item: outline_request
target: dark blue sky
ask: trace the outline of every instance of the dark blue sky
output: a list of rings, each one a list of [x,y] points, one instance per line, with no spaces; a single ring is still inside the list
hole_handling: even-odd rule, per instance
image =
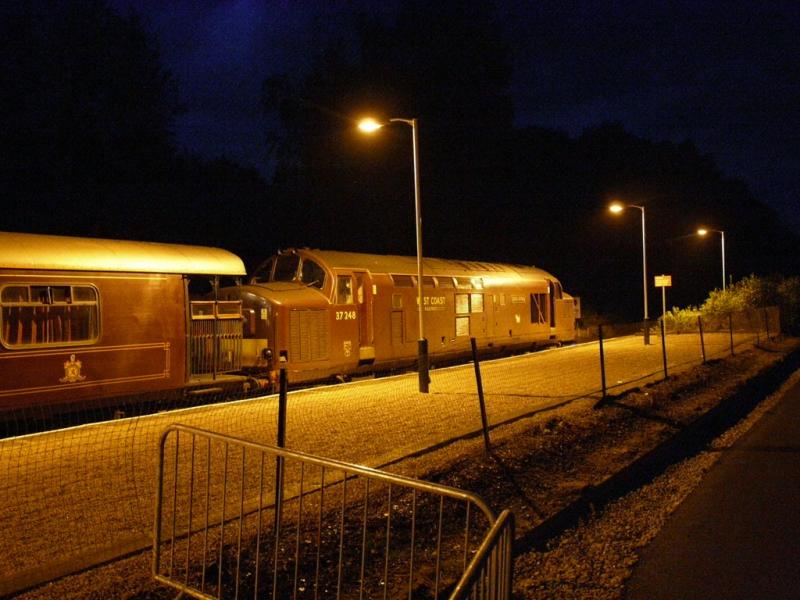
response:
[[[507,35],[514,69],[512,89],[518,123],[563,129],[575,137],[586,127],[610,120],[620,121],[630,132],[653,140],[694,141],[702,152],[712,154],[725,174],[744,179],[759,199],[774,207],[800,232],[800,2],[580,2],[515,0],[497,3],[497,18]],[[266,171],[264,136],[266,121],[260,109],[261,84],[268,74],[300,69],[311,60],[320,36],[334,35],[357,7],[390,16],[395,1],[325,2],[236,0],[221,2],[114,0],[111,4],[123,9],[129,5],[144,16],[151,31],[157,36],[164,61],[175,76],[186,111],[176,123],[176,139],[185,149],[209,157],[223,155]]]

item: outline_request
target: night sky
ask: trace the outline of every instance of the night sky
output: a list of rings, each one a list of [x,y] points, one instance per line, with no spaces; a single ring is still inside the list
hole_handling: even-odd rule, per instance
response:
[[[701,151],[712,155],[726,175],[745,180],[757,198],[774,208],[799,232],[800,210],[797,199],[800,182],[800,5],[796,2],[563,2],[497,1],[496,19],[506,33],[514,69],[512,91],[518,124],[560,129],[575,137],[586,127],[617,120],[631,133],[657,141],[693,141]],[[261,108],[262,84],[267,75],[305,67],[321,41],[341,34],[351,13],[359,9],[391,18],[394,2],[283,2],[246,0],[202,3],[182,0],[154,3],[114,0],[111,4],[123,13],[130,7],[143,16],[148,29],[157,37],[164,62],[175,76],[185,111],[175,123],[176,142],[187,150],[209,158],[223,155],[270,175],[263,135],[268,124]]]

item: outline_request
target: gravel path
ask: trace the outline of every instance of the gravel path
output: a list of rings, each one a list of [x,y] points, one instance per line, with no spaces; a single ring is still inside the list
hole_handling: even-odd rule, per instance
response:
[[[625,583],[638,559],[638,554],[657,534],[668,517],[693,490],[727,449],[779,401],[782,393],[800,380],[800,370],[788,379],[779,390],[764,400],[743,420],[710,443],[706,450],[673,466],[650,483],[628,494],[607,506],[604,511],[553,540],[545,551],[531,551],[517,558],[515,588],[517,598],[535,599],[542,598],[617,599],[625,596]]]

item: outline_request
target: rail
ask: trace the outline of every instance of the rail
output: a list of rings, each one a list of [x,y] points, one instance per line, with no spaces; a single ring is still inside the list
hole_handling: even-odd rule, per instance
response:
[[[399,475],[244,440],[196,428],[174,424],[161,435],[153,543],[153,576],[159,581],[195,598],[399,597],[466,598],[510,598],[512,517],[506,510],[498,520],[481,498],[468,492]]]

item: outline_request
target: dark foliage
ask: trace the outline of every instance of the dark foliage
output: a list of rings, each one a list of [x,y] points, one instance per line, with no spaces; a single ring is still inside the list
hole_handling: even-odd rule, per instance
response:
[[[274,78],[266,83],[265,106],[279,115],[281,128],[270,133],[278,167],[276,176],[283,221],[293,224],[283,242],[375,252],[414,254],[413,182],[410,130],[404,125],[387,126],[369,139],[355,130],[357,119],[367,113],[378,118],[415,117],[419,120],[424,251],[425,255],[538,264],[562,278],[567,289],[584,297],[587,307],[618,317],[642,314],[642,266],[641,212],[633,209],[616,218],[605,210],[612,196],[646,208],[651,314],[661,304],[651,276],[661,273],[673,274],[672,303],[696,303],[721,282],[719,243],[692,235],[700,224],[726,231],[728,273],[737,279],[752,272],[797,272],[796,237],[737,180],[722,176],[711,157],[701,154],[692,143],[657,143],[631,135],[618,123],[603,124],[574,139],[553,130],[515,128],[508,90],[510,75],[508,53],[486,2],[441,2],[434,5],[411,0],[400,3],[396,20],[387,24],[365,17],[356,20],[351,35],[322,46],[311,74]]]
[[[180,155],[171,142],[170,123],[180,109],[172,76],[162,65],[159,53],[135,15],[121,17],[100,0],[71,0],[64,2],[13,0],[0,7],[0,84],[3,90],[0,114],[0,180],[6,201],[0,224],[2,230],[215,245],[231,249],[254,261],[275,249],[265,246],[254,224],[269,208],[266,185],[259,174],[222,159],[210,162]]]
[[[367,138],[354,128],[360,116],[418,118],[425,255],[536,264],[561,277],[566,289],[583,297],[585,307],[617,318],[641,315],[641,233],[638,209],[613,218],[604,208],[612,195],[646,207],[649,275],[673,274],[669,305],[696,304],[721,281],[719,237],[699,238],[691,234],[700,223],[726,232],[727,272],[737,279],[752,273],[798,273],[797,238],[740,181],[722,175],[711,159],[689,143],[657,143],[631,135],[619,124],[603,124],[575,138],[547,129],[515,127],[509,88],[511,77],[509,53],[488,2],[402,0],[391,20],[364,14],[354,17],[351,30],[318,44],[310,72],[285,74],[265,81],[264,107],[279,118],[280,126],[265,137],[276,168],[273,182],[226,159],[211,161],[181,155],[171,141],[170,124],[180,109],[174,82],[137,16],[119,16],[101,0],[12,0],[0,6],[0,184],[6,199],[0,229],[218,245],[240,254],[250,268],[280,247],[302,245],[359,251],[413,254],[415,250],[411,128],[398,122]],[[659,297],[651,286],[651,312],[658,312]]]
[[[77,224],[97,235],[148,214],[147,181],[163,176],[173,152],[169,143],[169,123],[176,110],[170,76],[160,65],[158,54],[146,38],[136,17],[120,18],[99,1],[50,2],[39,0],[31,2],[8,2],[3,7],[0,28],[0,84],[4,90],[0,126],[3,132],[2,162],[3,190],[20,209],[8,213],[3,228],[27,231],[68,231]]]

